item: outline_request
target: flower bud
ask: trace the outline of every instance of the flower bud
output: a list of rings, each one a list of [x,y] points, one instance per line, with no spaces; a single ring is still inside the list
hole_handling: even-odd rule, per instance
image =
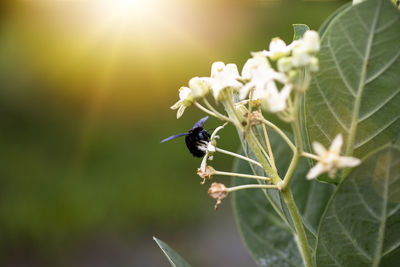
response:
[[[302,39],[303,39],[305,50],[310,53],[315,53],[319,51],[320,49],[320,40],[319,35],[316,31],[310,30],[306,32],[305,33]]]
[[[192,91],[192,95],[194,99],[198,99],[202,98],[210,92],[211,88],[210,78],[204,77],[193,77],[189,82],[189,87]]]
[[[317,72],[319,69],[319,61],[317,57],[313,57],[310,59],[310,63],[309,68],[311,72]]]
[[[281,72],[285,72],[286,73],[290,71],[292,67],[292,57],[282,57],[284,58],[280,58],[277,63],[278,70]]]
[[[227,189],[224,184],[214,182],[211,186],[208,191],[208,194],[213,198],[217,200],[215,207],[215,210],[217,210],[218,206],[227,195],[228,193]]]
[[[306,46],[303,41],[301,41],[294,47],[292,55],[293,58],[292,63],[294,67],[302,67],[308,65],[310,61],[310,57],[311,58],[309,54]]]
[[[248,111],[244,104],[239,102],[240,103],[236,103],[235,106],[236,113],[240,122],[241,122],[242,126],[246,126],[247,121]]]
[[[282,57],[287,56],[290,52],[290,47],[285,45],[287,44],[282,40],[279,38],[273,38],[269,46],[269,51],[266,51],[265,54],[267,56],[272,60],[274,61]]]

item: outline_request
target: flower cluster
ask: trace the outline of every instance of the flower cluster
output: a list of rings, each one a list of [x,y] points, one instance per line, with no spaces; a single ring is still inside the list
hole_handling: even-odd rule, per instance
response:
[[[178,109],[177,118],[181,117],[185,109],[195,102],[205,98],[208,94],[212,94],[215,100],[219,102],[232,98],[234,94],[237,94],[240,100],[252,101],[252,104],[261,106],[264,110],[275,113],[281,112],[286,110],[289,97],[293,89],[301,90],[298,85],[297,80],[299,76],[301,67],[313,72],[318,71],[318,59],[314,56],[319,50],[319,36],[317,32],[313,31],[307,31],[304,35],[302,39],[293,41],[290,45],[286,45],[284,41],[278,38],[274,38],[269,45],[269,51],[266,50],[252,53],[252,57],[248,59],[244,66],[240,75],[236,64],[225,64],[222,62],[215,62],[212,64],[210,77],[194,77],[189,82],[189,87],[182,87],[179,94],[180,100],[170,108],[174,109]],[[272,66],[276,66],[275,70]]]
[[[213,116],[225,122],[222,126],[217,127],[211,135],[202,128],[208,116],[196,123],[194,128],[187,133],[173,136],[162,141],[170,140],[180,136],[186,136],[186,143],[192,154],[203,158],[200,166],[197,170],[197,174],[203,179],[202,184],[216,175],[221,176],[232,176],[250,179],[256,179],[259,183],[246,184],[229,188],[220,183],[213,183],[208,191],[209,195],[217,200],[215,209],[229,193],[238,190],[256,188],[284,190],[289,187],[299,157],[308,157],[317,161],[315,165],[307,174],[307,179],[313,179],[326,172],[332,179],[338,169],[357,166],[361,160],[351,157],[340,156],[340,152],[343,141],[342,135],[338,134],[327,151],[318,141],[313,143],[314,154],[303,151],[303,138],[301,134],[299,114],[301,98],[309,86],[312,74],[319,70],[317,54],[320,48],[319,35],[314,31],[306,31],[301,39],[296,40],[288,45],[282,40],[278,38],[272,39],[267,50],[252,53],[252,57],[247,60],[240,74],[236,64],[226,64],[222,62],[213,62],[210,77],[194,77],[189,82],[188,87],[181,87],[179,91],[179,101],[170,108],[177,110],[177,118],[181,117],[185,109],[193,104],[209,115]],[[207,164],[213,157],[216,152],[232,156],[248,162],[254,167],[263,168],[270,177],[260,176],[248,174],[219,171]],[[224,150],[217,146],[218,132],[225,127],[228,123],[232,123],[241,134],[241,138],[246,141],[252,152],[252,158]],[[283,139],[293,152],[291,163],[283,179],[279,176],[266,127],[272,129]],[[295,145],[291,140],[282,130],[263,116],[262,110],[273,113],[283,120],[292,124]],[[222,105],[224,112],[219,111],[220,105],[213,106],[207,99],[213,98],[215,102]],[[192,153],[193,148],[199,153]]]

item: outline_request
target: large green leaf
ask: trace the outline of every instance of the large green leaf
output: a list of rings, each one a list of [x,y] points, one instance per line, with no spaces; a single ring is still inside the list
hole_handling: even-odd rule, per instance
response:
[[[167,244],[160,240],[155,237],[153,237],[154,240],[163,252],[167,258],[171,265],[171,266],[176,267],[190,267],[190,265],[174,250],[167,245]]]
[[[364,163],[353,171],[338,187],[323,218],[319,232],[316,258],[318,266],[379,266],[400,266],[400,233],[399,229],[400,223],[400,150],[394,147],[390,147],[368,158]]]
[[[400,13],[389,0],[368,0],[367,1],[345,9],[330,22],[321,41],[321,49],[319,54],[320,64],[320,70],[316,75],[309,90],[306,94],[305,104],[306,112],[306,126],[310,140],[319,141],[327,147],[338,133],[342,133],[344,137],[344,147],[343,152],[347,155],[352,155],[363,158],[384,145],[392,142],[398,137],[400,130],[400,62],[399,58],[400,54]]]
[[[276,190],[269,190],[251,189],[235,192],[232,199],[238,225],[245,243],[258,265],[263,266],[301,266],[302,262],[292,232],[294,228],[290,219],[286,205],[280,192]],[[333,189],[331,185],[321,183],[317,181],[306,181],[305,175],[309,168],[307,160],[302,160],[294,175],[293,181],[291,186],[296,204],[300,212],[303,216],[303,220],[306,225],[306,232],[312,251],[315,246],[315,233],[321,217]],[[291,158],[291,151],[281,138],[276,133],[270,132],[270,137],[272,148],[280,175],[283,177],[289,165]],[[252,170],[247,162],[237,160],[233,171],[243,173],[251,173]],[[253,179],[234,179],[234,185],[256,183]],[[264,175],[263,171],[259,168],[253,168],[256,174],[260,175]],[[247,150],[251,157],[251,151]]]
[[[320,27],[319,30],[319,34],[321,38],[324,34],[326,30],[334,18],[336,17],[347,9],[351,7],[352,3],[350,2],[348,3],[347,3],[342,6],[329,16]]]

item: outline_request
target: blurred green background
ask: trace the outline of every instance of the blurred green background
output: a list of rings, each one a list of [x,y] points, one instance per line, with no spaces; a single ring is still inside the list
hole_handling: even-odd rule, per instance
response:
[[[169,266],[151,239],[153,234],[177,249],[195,266],[250,266],[252,262],[240,240],[227,200],[216,213],[213,209],[214,202],[206,195],[208,185],[199,185],[200,179],[194,172],[201,162],[189,154],[182,139],[160,144],[160,140],[173,134],[187,131],[203,114],[193,107],[188,108],[181,120],[176,120],[176,113],[168,108],[178,100],[178,87],[185,85],[192,76],[208,76],[212,62],[219,60],[237,64],[240,70],[251,52],[265,49],[271,38],[278,36],[290,43],[292,35],[291,23],[304,23],[317,30],[326,17],[346,1],[342,1],[192,0],[58,0],[2,0],[0,7],[0,266]],[[235,151],[240,145],[231,126],[221,132],[220,147]],[[216,155],[214,166],[221,170],[230,170],[232,160],[224,155]],[[211,129],[219,125],[215,119],[210,119],[205,126]]]

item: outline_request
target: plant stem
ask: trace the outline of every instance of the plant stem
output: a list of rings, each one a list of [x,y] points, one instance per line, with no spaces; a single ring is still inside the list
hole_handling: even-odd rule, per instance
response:
[[[263,132],[267,146],[268,151],[271,161],[271,165],[276,171],[277,169],[275,163],[275,161],[271,146],[267,130],[265,125],[263,122],[262,126]],[[261,115],[262,114],[261,110],[261,106],[260,108],[259,106],[258,111]]]
[[[300,158],[303,152],[302,136],[301,133],[299,113],[300,103],[302,93],[298,91],[296,94],[294,102],[293,111],[293,116],[294,120],[292,126],[293,131],[294,133],[296,148],[294,151],[292,159],[283,181],[283,182],[280,186],[282,190],[286,190],[285,189],[290,187],[290,183],[293,176],[295,170],[298,164]]]
[[[264,156],[264,155],[257,145],[256,138],[253,132],[249,131],[246,137],[246,140],[252,150],[254,154],[261,164],[264,169],[271,178],[273,183],[276,184],[280,183],[282,180],[279,176],[277,172],[270,166],[268,161]]]
[[[249,184],[245,185],[242,185],[229,188],[227,190],[229,193],[235,191],[245,189],[255,188],[268,189],[277,189],[277,187],[276,185],[272,185],[254,184]]]
[[[274,124],[265,119],[262,119],[262,122],[266,125],[273,129],[274,130],[281,136],[291,149],[293,151],[297,150],[296,149],[296,146],[294,145],[283,131]]]
[[[303,224],[298,211],[295,203],[293,197],[290,187],[289,187],[284,191],[282,193],[285,202],[287,206],[295,227],[296,233],[296,242],[298,246],[301,255],[304,263],[306,267],[310,267],[313,266],[312,259],[307,238],[305,232]]]
[[[321,159],[319,157],[313,154],[309,153],[303,151],[302,154],[302,156],[312,159],[317,160]]]
[[[221,115],[223,114],[216,113],[206,108],[199,103],[198,102],[194,102],[195,105],[201,110],[209,115],[210,115],[224,121],[231,121],[228,117]]]
[[[252,159],[246,157],[239,154],[234,153],[226,150],[224,150],[220,148],[217,147],[215,148],[217,152],[223,153],[231,156],[239,158],[254,164],[260,167],[264,167],[260,163]]]
[[[268,181],[272,180],[268,177],[265,177],[261,176],[253,175],[238,173],[228,172],[218,171],[214,171],[215,176],[216,175],[231,176],[247,178],[261,180]]]
[[[222,118],[227,121],[230,121],[230,119],[224,115],[220,113],[210,104],[206,98],[203,98],[203,100],[207,107],[218,116],[221,118]]]

